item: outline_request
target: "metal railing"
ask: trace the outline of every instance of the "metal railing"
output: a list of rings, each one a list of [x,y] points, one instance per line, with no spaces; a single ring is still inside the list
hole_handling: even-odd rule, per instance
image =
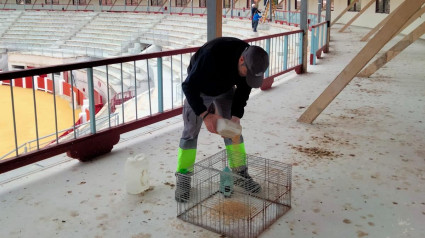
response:
[[[311,33],[310,54],[310,64],[315,65],[316,65],[316,58],[321,58],[321,54],[323,51],[327,43],[326,38],[327,40],[327,22],[322,22],[311,27]]]
[[[52,133],[26,142],[17,147],[18,151],[18,154],[24,154],[38,149],[47,146],[53,142],[55,142],[56,133]],[[81,136],[90,134],[90,130],[85,126],[90,123],[86,122],[69,128],[58,131],[59,137],[61,141],[65,141],[70,138],[69,133],[74,133],[77,138]],[[107,116],[102,118],[96,118],[96,123],[101,126],[110,120]],[[119,117],[117,113],[113,113],[115,114],[111,114],[113,125],[118,125]],[[0,157],[0,161],[16,153],[16,149],[13,150]]]
[[[10,84],[5,87],[10,87],[12,115],[14,134],[8,138],[14,146],[14,157],[0,161],[0,173],[15,169],[71,150],[80,145],[94,139],[111,134],[122,134],[159,121],[181,114],[183,101],[183,94],[179,86],[187,75],[186,70],[191,56],[199,47],[106,59],[25,70],[0,73],[0,81],[10,80]],[[14,80],[19,78],[30,77],[34,83],[34,77],[45,74],[52,75],[53,89],[52,95],[53,99],[55,132],[47,135],[54,134],[54,141],[46,147],[42,147],[40,141],[45,135],[40,135],[39,121],[37,119],[38,99],[35,95],[36,89],[32,88],[33,94],[33,102],[28,102],[26,106],[34,112],[34,128],[36,137],[37,149],[30,152],[20,151],[22,142],[18,140],[18,135],[22,130],[17,127],[16,121],[20,115],[15,113]],[[265,73],[265,84],[271,85],[274,78],[287,72],[302,67],[302,31],[299,30],[245,40],[251,44],[261,46],[269,53],[270,61],[269,69]],[[58,127],[58,121],[65,118],[58,116],[57,110],[56,99],[58,79],[53,76],[59,74],[68,75],[71,93],[77,89],[85,92],[87,98],[82,108],[83,113],[88,108],[88,122],[84,127],[91,133],[77,134],[75,116],[75,93],[70,94],[70,102],[73,115],[67,115],[73,118],[73,132],[68,134],[66,139],[60,137],[61,131]],[[114,104],[115,112],[112,112],[112,105],[111,98],[127,98],[124,94],[129,91],[134,95],[118,104]],[[99,97],[105,105],[95,116],[95,105]],[[119,76],[119,80],[111,83],[112,69],[120,70],[114,74]],[[113,122],[117,116],[119,119],[117,123]],[[127,64],[124,70],[123,64]],[[99,75],[100,70],[104,73]],[[120,97],[115,96],[121,93]]]
[[[297,11],[275,10],[275,14],[273,19],[276,21],[279,21],[289,25],[299,26],[300,22],[301,15],[299,11]],[[308,13],[308,23],[309,27],[310,27],[319,23],[319,15],[315,13]],[[325,15],[321,15],[321,20],[325,19]]]

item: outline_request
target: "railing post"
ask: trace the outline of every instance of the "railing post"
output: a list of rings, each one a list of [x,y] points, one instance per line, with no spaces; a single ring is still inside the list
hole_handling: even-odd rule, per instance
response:
[[[231,0],[231,18],[233,18],[233,10],[234,0]]]
[[[312,27],[311,34],[310,52],[310,65],[315,65],[316,63],[316,50],[317,32],[316,27]]]
[[[331,1],[327,1],[326,4],[326,19],[327,25],[326,23],[327,28],[326,41],[326,45],[324,51],[324,53],[328,53],[329,51],[330,33],[330,29],[331,21],[330,23],[331,17]]]
[[[13,121],[14,133],[15,151],[16,156],[18,156],[18,145],[17,138],[16,121],[15,109],[14,102],[13,85],[14,79],[10,79],[12,80],[9,80],[10,84],[10,93],[11,97],[12,111]]]
[[[299,60],[298,64],[301,65],[300,71],[297,73],[303,73],[303,62],[306,57],[303,57],[303,47],[304,35],[305,34],[301,33],[297,35],[299,35],[299,45],[298,54]]]
[[[308,1],[306,0],[302,0],[301,5],[300,24],[300,29],[304,31],[303,32],[302,42],[300,42],[302,45],[302,72],[300,73],[306,73],[307,71],[307,57],[308,37],[308,25],[307,20],[308,10],[307,12],[308,7],[308,5],[307,7]]]
[[[321,25],[320,30],[321,30],[321,34],[320,38],[321,36],[320,45],[321,49],[325,44],[324,43],[324,38],[326,34],[325,27],[326,29],[326,25]]]
[[[269,38],[267,39],[266,40],[266,51],[269,56],[269,60],[271,61],[270,52],[271,43],[271,39]],[[270,70],[270,67],[268,67],[265,73],[265,76],[266,78],[269,77],[270,72],[269,68]]]
[[[163,58],[159,57],[157,59],[157,66],[158,84],[158,112],[163,112],[163,74],[162,63],[162,59]]]
[[[96,132],[96,125],[95,112],[94,93],[93,73],[93,68],[88,68],[87,70],[88,90],[89,103],[90,123],[90,130],[92,134],[95,134]]]
[[[284,65],[283,70],[287,70],[288,66],[287,68],[288,54],[288,35],[285,35],[284,42],[284,53],[283,51],[284,57],[283,55],[284,59]]]

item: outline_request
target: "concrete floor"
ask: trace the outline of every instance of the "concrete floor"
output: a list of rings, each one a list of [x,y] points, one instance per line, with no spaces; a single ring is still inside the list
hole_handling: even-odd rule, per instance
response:
[[[350,27],[346,33],[337,33],[338,25],[332,31],[331,52],[318,61],[318,66],[309,66],[308,73],[301,75],[290,74],[283,76],[270,91],[253,93],[247,107],[242,123],[247,153],[293,165],[292,189],[292,209],[261,235],[261,237],[349,237],[418,238],[425,237],[425,128],[425,41],[417,41],[370,78],[355,78],[324,111],[312,125],[297,123],[297,119],[336,77],[364,45],[359,39],[368,31],[364,28]],[[111,153],[86,164],[67,159],[65,155],[55,157],[58,162],[32,172],[19,175],[19,170],[2,175],[3,181],[0,185],[0,237],[133,237],[137,238],[160,237],[219,237],[221,236],[177,219],[173,185],[178,143],[182,128],[182,121],[177,117],[161,123],[166,126],[147,133],[138,131],[127,134]],[[141,195],[128,195],[125,190],[124,165],[127,157],[143,152],[150,162],[150,174],[151,190]],[[209,134],[203,127],[200,135],[198,151],[198,160],[216,153],[224,147],[220,136]],[[397,41],[392,41],[386,49]]]

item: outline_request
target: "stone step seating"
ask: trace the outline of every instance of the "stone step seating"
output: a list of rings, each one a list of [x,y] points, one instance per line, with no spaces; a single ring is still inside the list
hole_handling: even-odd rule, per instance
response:
[[[126,79],[131,79],[134,74],[133,64],[127,63],[123,63],[123,78]],[[120,64],[111,64],[113,65],[108,65],[108,73],[109,75],[113,75],[117,78],[120,79],[121,77],[121,71]],[[100,67],[93,68],[99,72],[103,72],[106,76],[106,67],[104,66]],[[138,72],[136,71],[140,72],[140,69],[139,69],[135,71]]]
[[[14,49],[29,50],[36,49],[40,50],[49,48],[51,45],[51,43],[41,42],[32,42],[34,41],[28,42],[23,41],[21,42],[14,42],[16,41],[10,42],[2,42],[0,41],[1,48],[2,47],[8,48],[10,49]]]
[[[0,36],[4,30],[8,29],[11,24],[20,16],[21,12],[19,11],[1,10],[0,11],[0,23],[1,21],[0,28]]]
[[[117,49],[107,49],[96,47],[82,46],[80,41],[75,44],[70,42],[69,43],[60,45],[60,49],[68,50],[66,51],[71,52],[75,55],[89,55],[99,57],[105,57],[118,56],[118,54]]]
[[[124,28],[111,31],[110,29],[104,28],[93,28],[88,27],[81,29],[77,34],[77,35],[80,33],[87,34],[91,34],[92,36],[101,35],[112,35],[110,34],[117,35],[127,38],[129,34],[134,34],[135,32],[131,30]]]
[[[173,42],[176,42],[181,45],[189,45],[193,40],[194,36],[193,32],[192,34],[190,34],[186,32],[181,32],[173,30],[154,29],[151,31],[146,32],[146,34],[162,35],[164,39],[166,39]]]
[[[115,49],[120,50],[122,46],[122,41],[118,40],[110,40],[99,37],[94,38],[74,37],[70,40],[65,40],[65,44],[77,45],[77,44],[83,47],[89,46],[90,47],[95,47],[103,49]]]
[[[104,44],[110,45],[109,44],[117,45],[121,46],[123,41],[122,39],[116,38],[108,38],[96,36],[97,37],[90,37],[78,36],[74,36],[71,41],[87,42]]]
[[[247,20],[235,19],[228,18],[223,21],[223,32],[229,33],[233,33],[234,36],[243,39],[254,37],[253,34],[252,24],[250,20]],[[260,30],[259,31],[257,27],[258,32],[257,34],[258,36],[263,35],[269,34],[269,32],[268,31]]]
[[[54,11],[41,11],[37,12],[31,11],[25,11],[19,19],[20,25],[40,26],[57,27],[75,26],[75,25],[86,21],[91,19],[96,13],[88,13],[84,14],[77,12],[72,13],[68,12]]]
[[[71,18],[76,19],[84,17],[91,17],[97,14],[98,13],[90,12],[69,11],[38,11],[26,10],[22,16],[21,17],[21,18],[42,19],[54,18],[57,19]]]
[[[194,23],[207,24],[207,17],[193,16],[186,17],[178,15],[167,15],[165,19],[169,21],[189,22]]]
[[[181,26],[178,24],[173,24],[173,22],[163,22],[165,23],[160,23],[155,26],[154,29],[157,30],[163,30],[174,31],[179,32],[183,34],[183,33],[189,36],[193,36],[195,34],[205,34],[207,33],[207,29],[206,28],[198,27],[191,27]]]
[[[113,19],[118,20],[116,19],[127,20],[143,20],[145,19],[156,20],[164,18],[165,15],[164,14],[160,14],[140,13],[133,13],[129,12],[125,13],[109,12],[101,12],[103,13],[99,13],[98,17],[103,18]]]
[[[141,36],[139,42],[143,44],[152,44],[161,46],[165,46],[172,47],[172,49],[179,49],[186,48],[188,44],[189,43],[185,41],[183,42],[178,40],[177,38],[153,32],[146,32],[145,34]]]
[[[206,15],[203,17],[206,17],[207,11],[207,9],[205,8],[194,8],[193,10],[193,14],[202,14]],[[183,10],[179,11],[179,13],[192,14],[192,10],[191,7],[185,7]]]
[[[75,37],[93,37],[98,36],[96,37],[102,36],[102,38],[107,39],[116,39],[125,40],[129,37],[128,36],[114,32],[103,32],[100,34],[96,33],[96,31],[91,31],[85,30],[77,33],[76,33]]]
[[[121,87],[122,86],[125,92],[129,88],[134,87],[135,83],[134,72],[134,67],[133,63],[127,62],[122,64],[123,72],[123,80],[121,85],[121,68],[120,64],[116,64],[108,65],[108,78],[110,86],[114,89],[115,92],[119,92],[122,90]],[[136,84],[139,85],[147,80],[146,64],[136,63]],[[93,72],[96,78],[100,78],[103,82],[107,83],[106,66],[98,67],[93,68]]]
[[[162,23],[166,23],[168,25],[177,26],[181,26],[196,29],[200,28],[205,29],[207,29],[207,23],[205,22],[191,22],[190,19],[184,20],[183,19],[179,20],[173,20],[175,19],[171,20],[162,21]]]
[[[110,69],[108,69],[108,76],[109,84],[114,87],[115,92],[116,91],[121,91],[121,77],[120,73],[118,74],[112,73]],[[103,82],[107,83],[106,69],[104,70],[100,69],[94,69],[93,72],[96,77],[100,78]],[[134,86],[134,74],[127,76],[127,78],[123,78],[123,82],[122,84],[123,88],[128,88],[132,86]],[[140,79],[144,78],[146,74],[144,73],[138,73],[136,74],[137,80],[136,78],[136,83],[139,84],[141,80]]]
[[[89,29],[107,29],[111,31],[118,30],[122,29],[123,27],[127,28],[127,31],[137,32],[139,30],[137,29],[145,28],[145,26],[141,25],[135,25],[134,23],[118,22],[114,22],[104,21],[100,22],[96,21],[97,22],[91,22],[89,25],[85,26]]]
[[[72,14],[63,12],[37,11],[24,11],[21,15],[13,24],[10,29],[3,34],[2,41],[4,42],[11,43],[15,47],[22,48],[22,43],[27,43],[26,49],[30,49],[32,46],[37,49],[42,47],[47,48],[51,47],[70,32],[83,24],[90,18],[90,15],[78,13]]]
[[[186,54],[184,55],[183,56],[183,63],[181,63],[180,58],[180,56],[173,57],[173,62],[172,60],[173,66],[173,80],[176,81],[180,81],[181,79],[181,70],[183,70],[183,77],[185,78],[187,70],[190,60],[190,56]],[[164,72],[168,75],[170,75],[171,67],[171,59],[168,57],[163,59],[163,64]],[[163,49],[166,50],[168,49]]]
[[[162,46],[168,46],[172,49],[177,49],[189,47],[193,46],[193,40],[200,37],[201,34],[206,34],[207,30],[206,25],[206,18],[196,17],[190,17],[190,19],[185,18],[181,16],[172,15],[164,18],[161,22],[156,25],[150,35],[146,35],[142,38],[143,42],[147,43],[158,44]]]
[[[148,14],[143,14],[121,13],[101,13],[86,27],[93,28],[104,28],[105,25],[110,29],[119,29],[125,27],[125,28],[134,29],[146,28],[146,24],[149,26],[158,22],[164,17],[156,15]]]
[[[119,55],[126,46],[137,38],[141,33],[145,31],[154,24],[150,21],[159,21],[162,17],[160,18],[154,15],[145,14],[117,13],[100,13],[88,24],[73,37],[65,42],[61,48],[66,48],[66,46],[74,47],[79,44],[83,47],[97,48],[99,50],[103,50],[111,55]],[[148,22],[148,24],[135,24],[136,22]]]
[[[6,38],[21,39],[43,39],[48,40],[50,39],[59,40],[60,37],[56,35],[49,34],[31,35],[25,34],[27,33],[23,31],[21,32],[9,33],[5,33],[2,38],[2,39]]]
[[[71,49],[75,51],[73,52],[85,52],[90,55],[91,52],[95,53],[95,56],[98,56],[101,52],[101,55],[108,56],[119,56],[122,49],[122,44],[119,42],[112,43],[108,42],[102,42],[96,41],[96,39],[91,38],[87,38],[87,40],[79,39],[74,40],[74,38],[71,39],[73,40],[66,40],[63,45],[62,43],[59,47],[59,48],[64,49]]]
[[[82,22],[90,19],[91,17],[86,16],[79,18],[75,18],[71,20],[74,22],[70,22],[68,19],[61,16],[62,17],[52,18],[49,17],[45,18],[34,18],[27,16],[23,16],[18,20],[22,23],[34,25],[57,24],[56,25],[60,26],[65,25],[71,25],[76,23],[77,22]]]
[[[188,47],[197,46],[193,42],[202,35],[206,33],[206,29],[196,28],[197,29],[172,25],[169,25],[161,24],[157,25],[153,31],[159,34],[156,35],[165,35],[162,38],[163,42],[165,39],[168,44],[163,45],[166,46],[170,46],[174,49],[178,49],[184,46]],[[148,38],[152,39],[152,36],[145,35],[144,38]],[[157,43],[154,40],[153,44]]]
[[[12,27],[11,28],[7,33],[11,33],[26,32],[28,36],[29,35],[33,35],[49,33],[53,35],[54,34],[58,35],[59,34],[63,34],[69,32],[69,28],[57,27],[51,26],[53,27],[48,27],[24,25],[17,25]]]
[[[36,39],[31,38],[23,39],[19,39],[7,37],[2,37],[1,41],[0,42],[7,43],[13,43],[11,44],[18,43],[24,43],[29,45],[36,44],[42,44],[47,46],[47,45],[51,46],[52,44],[56,42],[56,40]]]
[[[28,30],[10,30],[12,31],[7,31],[4,35],[0,40],[0,42],[8,43],[12,43],[12,45],[19,45],[17,43],[22,44],[26,44],[25,49],[29,49],[33,46],[38,49],[41,47],[49,48],[58,41],[64,34],[59,34],[55,32],[47,33],[43,31],[32,31],[31,34],[28,34]],[[22,48],[21,46],[17,48]]]
[[[199,47],[206,43],[207,41],[207,36],[205,35],[200,38],[195,40],[194,40],[193,44],[197,47]]]

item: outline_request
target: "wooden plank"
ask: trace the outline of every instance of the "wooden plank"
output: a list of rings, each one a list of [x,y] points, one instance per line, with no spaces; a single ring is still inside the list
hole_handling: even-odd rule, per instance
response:
[[[394,10],[384,19],[370,31],[359,41],[366,41],[374,34],[391,18],[391,17],[398,11]],[[400,7],[400,6],[396,8],[396,9]]]
[[[359,77],[368,77],[374,73],[383,66],[390,61],[395,57],[401,52],[418,39],[424,34],[425,34],[425,22],[424,22],[414,30],[403,38],[402,40],[395,45],[384,54],[382,55],[372,63],[367,66],[364,70],[357,75]]]
[[[332,20],[331,26],[337,22],[349,9],[353,7],[355,3],[359,2],[359,0],[353,0],[355,1],[351,2],[351,4],[338,15],[334,20],[333,22]]]
[[[416,12],[403,26],[399,31],[397,34],[398,34],[410,25],[417,19],[422,16],[425,12],[425,6],[424,6]]]
[[[305,123],[312,123],[319,115],[359,72],[379,51],[389,41],[396,35],[399,30],[410,17],[414,15],[417,10],[425,3],[425,0],[409,0],[402,3],[400,7],[396,9],[397,13],[393,15],[383,27],[379,31],[363,48],[351,61],[336,78],[308,108],[300,117],[297,121]]]
[[[392,11],[387,17],[376,26],[359,41],[366,41],[381,28],[383,24],[385,24],[388,20],[396,11]],[[407,21],[405,25],[400,31],[400,32],[406,28],[408,26],[415,20],[423,14],[425,13],[425,7],[422,7],[415,15],[410,18],[408,22]]]
[[[361,11],[359,12],[349,21],[339,30],[339,32],[343,32],[345,30],[361,15],[374,3],[377,1],[375,0],[371,0],[366,6],[362,7]]]

